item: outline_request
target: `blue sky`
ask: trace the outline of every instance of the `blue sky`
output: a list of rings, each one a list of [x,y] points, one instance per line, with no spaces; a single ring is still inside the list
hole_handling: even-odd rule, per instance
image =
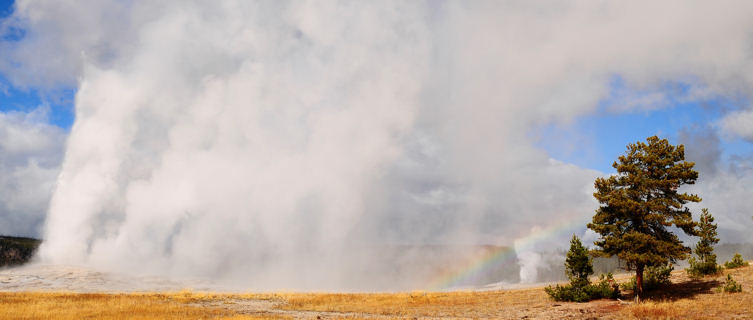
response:
[[[691,100],[687,98],[688,85],[675,83],[666,86],[658,92],[666,97],[666,104],[656,106],[648,105],[629,111],[616,111],[610,107],[621,104],[618,97],[611,96],[601,101],[596,112],[576,118],[571,123],[553,123],[534,129],[533,134],[539,146],[547,150],[552,158],[587,168],[595,169],[604,172],[614,172],[612,164],[626,149],[626,145],[656,135],[673,143],[681,143],[678,136],[681,130],[693,131],[709,127],[715,128],[723,115],[722,110],[738,108],[740,103],[723,97],[718,97],[707,100]],[[722,162],[735,155],[753,154],[753,145],[740,138],[727,138],[721,137]],[[618,78],[610,84],[613,93],[628,90]],[[646,93],[629,92],[634,96]]]
[[[66,130],[69,130],[73,123],[75,117],[73,104],[75,91],[71,89],[51,94],[40,94],[39,90],[33,89],[22,90],[14,87],[1,73],[0,76],[0,107],[0,112],[10,112],[14,111],[27,112],[35,109],[40,106],[46,106],[50,108],[49,122]]]
[[[70,89],[66,90],[58,90],[53,93],[42,93],[34,88],[26,89],[21,89],[16,87],[2,74],[0,74],[0,112],[11,112],[15,111],[26,112],[33,110],[40,106],[45,106],[50,107],[49,122],[64,129],[69,130],[73,123],[75,117],[73,105],[75,90]],[[14,0],[0,0],[0,18],[6,17],[12,13]],[[6,33],[2,35],[3,40],[8,41],[18,40],[18,32],[17,30],[12,34]]]
[[[14,1],[10,0],[0,0],[0,17],[5,17],[12,13],[12,8],[11,8]]]

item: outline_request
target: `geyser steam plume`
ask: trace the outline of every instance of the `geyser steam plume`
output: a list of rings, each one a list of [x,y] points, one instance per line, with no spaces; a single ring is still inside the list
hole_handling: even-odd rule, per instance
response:
[[[410,15],[396,14],[390,10],[414,12],[415,8],[366,6],[349,10],[313,3],[309,6],[279,7],[254,4],[229,3],[213,8],[190,6],[176,11],[167,7],[141,31],[135,52],[107,69],[86,64],[77,99],[77,121],[72,131],[58,190],[53,199],[43,257],[56,261],[89,263],[132,270],[145,267],[181,274],[243,274],[254,284],[296,286],[319,280],[314,275],[336,273],[342,258],[343,245],[358,237],[351,234],[366,208],[367,189],[400,154],[398,140],[413,124],[426,63],[421,60],[428,55],[425,26]]]
[[[585,5],[581,3],[365,1],[360,2],[296,1],[144,1],[76,3],[77,10],[56,1],[19,1],[13,19],[27,31],[28,38],[7,48],[16,61],[1,66],[5,71],[30,65],[45,72],[44,79],[17,77],[16,81],[40,85],[77,83],[76,116],[47,220],[41,259],[56,263],[86,264],[109,269],[233,280],[250,288],[372,289],[421,287],[421,280],[398,277],[412,254],[427,245],[510,244],[533,228],[570,219],[586,221],[592,213],[591,185],[597,172],[550,159],[529,134],[533,126],[566,121],[594,110],[610,92],[610,82],[617,74],[629,88],[648,90],[667,80],[692,78],[688,91],[699,96],[751,85],[751,53],[714,58],[718,52],[749,52],[750,10],[701,4],[645,11],[639,2]],[[409,248],[396,255],[383,255],[387,248]],[[628,100],[622,108],[641,108],[640,103]],[[712,18],[724,14],[724,24]]]

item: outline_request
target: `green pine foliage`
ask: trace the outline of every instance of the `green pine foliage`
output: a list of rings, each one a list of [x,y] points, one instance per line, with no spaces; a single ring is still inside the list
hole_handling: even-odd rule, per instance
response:
[[[585,286],[574,286],[571,284],[560,286],[558,283],[555,287],[549,286],[545,288],[545,291],[553,300],[558,301],[583,302],[591,301],[589,294],[585,291]]]
[[[708,275],[714,275],[719,274],[724,268],[714,262],[697,260],[692,256],[689,260],[689,267],[685,270],[691,278],[699,278]]]
[[[732,293],[741,292],[742,292],[742,286],[733,279],[730,274],[727,274],[727,279],[725,283],[722,288],[724,292]]]
[[[588,284],[581,286],[572,284],[564,285],[549,286],[544,289],[553,300],[560,301],[585,302],[598,299],[616,299],[620,297],[620,290],[619,286],[614,279],[612,273],[608,273],[600,275],[600,280],[595,284],[588,283]]]
[[[626,263],[628,268],[635,270],[638,281],[637,292],[639,297],[642,293],[642,280],[645,267],[655,265],[663,265],[687,258],[691,251],[669,228],[674,227],[690,235],[696,235],[694,222],[690,211],[685,205],[690,202],[700,202],[701,198],[696,195],[678,192],[681,186],[695,183],[699,173],[693,169],[695,163],[684,161],[684,145],[672,146],[667,140],[652,136],[645,141],[627,145],[626,154],[620,156],[613,166],[618,174],[603,178],[596,178],[594,198],[601,204],[588,227],[601,236],[595,243],[597,247],[596,253],[602,256],[617,256]]]
[[[739,253],[736,253],[732,260],[730,261],[725,262],[724,266],[728,269],[737,268],[739,267],[748,266],[748,262],[744,261]]]
[[[697,235],[701,238],[695,247],[694,252],[698,258],[691,257],[689,261],[690,266],[686,270],[689,276],[696,278],[708,275],[718,274],[723,269],[717,265],[716,256],[713,252],[713,246],[719,242],[719,238],[717,238],[717,226],[714,222],[714,218],[708,211],[708,209],[704,208],[698,224]]]
[[[590,291],[592,299],[608,298],[609,299],[616,299],[620,297],[620,290],[619,286],[615,280],[612,273],[600,274],[600,279],[598,283],[591,286]]]
[[[671,264],[665,264],[667,265],[651,266],[646,268],[643,286],[644,291],[651,291],[668,285],[672,282],[669,279],[674,268]],[[622,284],[621,287],[624,290],[635,290],[637,285],[636,277],[634,276],[630,281]]]
[[[571,240],[571,245],[566,257],[565,264],[566,273],[571,283],[576,286],[583,286],[589,283],[588,277],[593,273],[592,258],[589,256],[588,251],[582,244],[580,240],[574,235]]]
[[[561,286],[559,285],[546,287],[545,290],[550,297],[556,301],[567,301],[584,302],[596,299],[607,298],[615,298],[619,297],[619,287],[616,283],[611,273],[600,276],[600,281],[595,284],[591,284],[588,278],[593,272],[592,258],[589,255],[588,251],[574,234],[571,240],[571,245],[566,257],[565,264],[566,273],[570,280],[570,284]]]

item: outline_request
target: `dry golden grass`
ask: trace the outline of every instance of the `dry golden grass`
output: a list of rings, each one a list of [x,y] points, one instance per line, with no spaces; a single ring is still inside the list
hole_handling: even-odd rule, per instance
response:
[[[282,308],[288,310],[306,310],[328,312],[357,313],[364,313],[393,316],[444,317],[466,317],[470,316],[489,317],[499,315],[499,311],[505,307],[517,307],[524,306],[536,308],[544,308],[551,304],[542,290],[538,289],[481,292],[475,291],[436,292],[353,294],[313,293],[309,294],[288,294],[280,296],[287,302]]]
[[[753,267],[749,266],[730,270],[725,270],[722,274],[695,280],[688,278],[682,269],[673,273],[673,285],[663,292],[657,293],[647,301],[624,308],[619,314],[621,318],[644,319],[728,319],[732,318],[749,319],[753,318]],[[726,293],[719,290],[725,279],[727,274],[731,274],[734,279],[742,285],[743,293]]]
[[[426,317],[435,318],[503,318],[513,316],[518,318],[535,310],[544,311],[552,305],[541,289],[482,292],[467,291],[442,293],[432,292],[357,294],[311,293],[232,294],[199,293],[190,291],[167,293],[99,294],[63,293],[0,293],[0,319],[204,319],[208,318],[237,319],[323,318],[331,319],[400,318]]]
[[[245,316],[220,308],[210,308],[190,305],[167,294],[121,294],[77,293],[20,293],[0,292],[0,319],[166,319],[202,319],[211,318],[234,319],[269,319],[270,317],[257,317]]]
[[[552,319],[575,318],[640,319],[702,319],[753,318],[753,266],[725,271],[723,275],[696,280],[688,278],[683,270],[675,271],[672,276],[673,286],[654,293],[646,301],[636,304],[610,300],[593,301],[588,303],[559,303],[551,301],[541,288],[534,288],[498,291],[413,292],[407,293],[301,293],[229,294],[190,292],[108,294],[0,292],[0,319],[280,319],[323,318],[327,319],[460,318],[494,319],[501,318],[524,318]],[[717,291],[728,272],[743,286],[743,292],[731,294]]]

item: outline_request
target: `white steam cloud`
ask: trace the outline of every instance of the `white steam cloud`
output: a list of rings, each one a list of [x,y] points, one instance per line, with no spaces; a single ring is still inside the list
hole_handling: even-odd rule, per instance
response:
[[[8,55],[0,67],[17,86],[77,86],[76,117],[49,212],[41,257],[50,262],[85,264],[111,269],[231,279],[254,288],[359,289],[421,287],[421,281],[405,282],[398,276],[368,282],[372,274],[400,274],[401,260],[390,261],[378,248],[438,244],[511,244],[534,226],[574,219],[586,222],[593,214],[592,182],[601,173],[550,159],[531,137],[531,127],[569,121],[597,109],[599,102],[610,96],[610,81],[618,75],[627,87],[650,92],[670,80],[689,84],[688,94],[699,99],[722,95],[739,95],[753,88],[753,3],[619,2],[490,2],[168,1],[18,1],[16,13],[2,27],[20,26],[27,32],[23,40],[1,44]],[[644,108],[646,103],[627,97],[617,111]],[[730,123],[731,131],[741,132],[742,125]],[[525,281],[534,281],[532,272],[525,271]],[[649,101],[663,101],[659,92]]]

